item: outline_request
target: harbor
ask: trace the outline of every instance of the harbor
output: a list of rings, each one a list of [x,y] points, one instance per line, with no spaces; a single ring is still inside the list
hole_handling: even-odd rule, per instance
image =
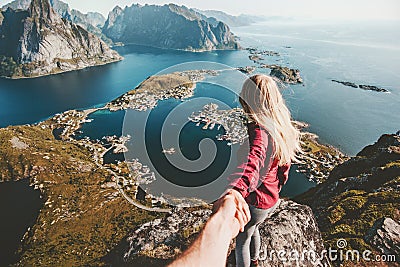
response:
[[[218,134],[217,139],[221,141],[223,140],[228,141],[227,145],[242,144],[247,137],[247,128],[245,127],[245,123],[247,119],[242,109],[236,108],[229,110],[219,110],[219,105],[212,103],[205,105],[201,111],[192,113],[192,114],[189,118],[189,120],[197,125],[204,124],[202,127],[203,130],[218,128],[218,131],[222,126],[225,131],[225,134],[219,135]]]

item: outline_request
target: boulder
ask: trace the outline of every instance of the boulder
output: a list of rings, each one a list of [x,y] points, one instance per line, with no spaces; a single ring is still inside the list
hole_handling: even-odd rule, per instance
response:
[[[392,219],[392,218],[385,217],[376,221],[369,231],[367,233],[365,237],[366,242],[370,244],[376,249],[382,253],[389,255],[396,255],[396,258],[400,260],[400,226],[399,222]]]

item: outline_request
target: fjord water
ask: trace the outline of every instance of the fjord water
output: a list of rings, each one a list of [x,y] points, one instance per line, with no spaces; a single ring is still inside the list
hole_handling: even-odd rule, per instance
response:
[[[92,107],[106,103],[114,99],[137,86],[140,82],[166,68],[176,64],[193,61],[214,61],[234,66],[248,63],[246,51],[225,51],[198,53],[172,50],[166,50],[140,46],[118,47],[117,51],[125,58],[120,62],[57,75],[32,79],[14,80],[0,79],[0,127],[33,123],[51,116],[56,113],[72,109]]]

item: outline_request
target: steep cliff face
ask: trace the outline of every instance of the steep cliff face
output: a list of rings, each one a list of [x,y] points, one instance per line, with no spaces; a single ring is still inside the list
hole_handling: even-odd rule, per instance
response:
[[[33,77],[68,71],[117,61],[121,59],[117,52],[113,51],[101,40],[81,27],[63,19],[53,9],[48,0],[33,0],[27,11],[16,11],[9,9],[3,12],[4,19],[0,27],[0,53],[3,57],[2,63],[6,62],[5,59],[13,61],[16,65],[14,69],[1,72],[1,76],[21,77]]]
[[[104,35],[103,35],[101,30],[106,20],[103,15],[97,12],[90,12],[86,14],[74,9],[70,9],[69,5],[63,1],[57,0],[49,0],[50,4],[53,8],[56,13],[57,13],[63,18],[77,24],[83,28],[99,37],[108,44],[112,44],[112,41]],[[1,8],[6,11],[8,7],[15,10],[28,10],[32,0],[15,0]]]
[[[368,249],[382,253],[389,253],[397,255],[397,259],[400,259],[398,244],[400,238],[398,234],[400,214],[400,135],[383,135],[376,143],[365,148],[353,158],[335,168],[326,181],[297,198],[297,200],[311,206],[316,216],[325,241],[330,246],[334,247],[337,239],[344,238],[347,242],[347,249],[356,249],[361,250]]]
[[[210,215],[210,210],[204,209],[194,211],[182,210],[176,209],[169,216],[145,224],[139,227],[135,230],[107,257],[109,262],[117,266],[163,266],[188,247],[191,242],[196,236]],[[282,200],[279,206],[271,217],[260,226],[260,231],[262,240],[261,255],[261,266],[330,266],[329,260],[324,256],[313,259],[305,257],[304,260],[300,259],[294,259],[284,265],[282,260],[277,257],[276,252],[283,250],[287,253],[295,249],[300,254],[305,251],[314,251],[317,255],[321,255],[324,247],[318,227],[310,207],[298,204],[292,201]],[[228,266],[234,266],[234,243],[232,243],[228,260]]]
[[[234,36],[227,25],[221,22],[215,23],[215,25],[204,19],[196,12],[183,6],[179,6],[172,4],[162,6],[148,5],[143,6],[139,5],[133,5],[124,9],[117,7],[111,11],[102,32],[115,42],[131,43],[165,48],[194,50],[199,51],[221,49],[238,49],[239,45]]]

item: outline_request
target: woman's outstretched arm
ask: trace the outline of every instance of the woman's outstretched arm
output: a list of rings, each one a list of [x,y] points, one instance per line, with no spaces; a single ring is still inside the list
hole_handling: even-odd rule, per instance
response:
[[[247,204],[241,195],[236,190],[231,190],[214,204],[214,212],[197,238],[194,242],[179,258],[169,265],[169,267],[198,267],[202,266],[222,267],[226,265],[226,260],[230,242],[232,238],[236,237],[239,232],[250,220],[250,212]]]

